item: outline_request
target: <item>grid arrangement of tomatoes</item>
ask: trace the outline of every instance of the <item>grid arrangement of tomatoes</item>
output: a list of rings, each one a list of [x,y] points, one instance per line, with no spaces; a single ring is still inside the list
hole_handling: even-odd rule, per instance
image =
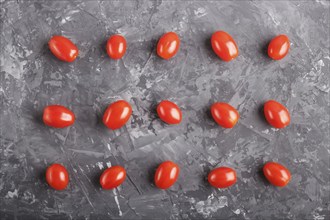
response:
[[[128,122],[132,114],[132,107],[126,100],[119,100],[110,104],[104,112],[102,121],[106,127],[113,130],[121,128]],[[239,54],[238,47],[234,39],[227,33],[223,31],[216,31],[211,38],[211,43],[214,53],[222,60],[228,62],[236,58]],[[51,105],[44,108],[43,117],[43,121],[45,125],[56,128],[64,128],[73,125],[76,119],[74,113],[64,106],[58,105]],[[290,114],[287,108],[280,103],[274,100],[268,100],[264,105],[264,115],[267,122],[274,128],[282,129],[290,124]],[[238,122],[240,117],[239,113],[234,107],[227,103],[221,102],[216,102],[211,106],[210,111],[215,122],[220,126],[227,129],[233,128]],[[72,62],[78,57],[79,51],[76,45],[70,40],[63,36],[53,36],[48,43],[51,51],[59,60],[67,62]],[[158,166],[154,176],[154,182],[156,186],[161,189],[169,189],[177,180],[180,173],[180,169],[178,165],[172,161],[165,161]],[[267,180],[275,186],[282,187],[286,186],[289,182],[291,178],[290,172],[284,165],[274,162],[268,162],[263,167],[263,172]],[[216,188],[226,188],[235,184],[237,180],[236,171],[232,168],[223,166],[214,169],[210,171],[207,178],[210,185]],[[159,40],[157,46],[157,53],[160,58],[167,60],[172,58],[178,53],[180,46],[180,38],[175,32],[167,32]],[[69,183],[69,174],[66,168],[60,164],[53,164],[46,169],[46,180],[49,185],[56,190],[62,190],[66,188]],[[182,111],[178,105],[168,100],[162,100],[157,107],[157,114],[162,121],[170,125],[174,125],[179,124],[182,120]],[[113,189],[122,184],[126,178],[126,171],[124,167],[118,165],[107,168],[102,174],[99,181],[102,188],[106,190]],[[278,35],[269,42],[268,49],[268,56],[276,61],[284,58],[288,54],[290,46],[289,38],[285,35]],[[126,39],[120,35],[113,35],[108,40],[106,46],[106,52],[111,59],[121,59],[125,54],[127,47]]]

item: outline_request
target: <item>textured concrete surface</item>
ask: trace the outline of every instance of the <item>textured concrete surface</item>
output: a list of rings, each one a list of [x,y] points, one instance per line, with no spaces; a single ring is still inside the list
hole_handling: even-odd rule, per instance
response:
[[[83,2],[49,1],[1,1],[1,91],[0,208],[1,219],[215,219],[329,219],[329,90],[329,1],[244,1],[194,2],[156,1],[152,2],[132,1],[87,1]],[[116,99],[125,99],[133,105],[133,115],[126,127],[116,131],[105,129],[100,119],[107,105]],[[215,30],[225,30],[235,38],[239,46],[240,56],[230,63],[221,62],[210,49],[209,37]],[[73,110],[78,118],[74,126],[64,129],[52,129],[43,125],[40,118],[43,108],[50,104],[62,104]],[[268,99],[275,99],[287,106],[291,113],[292,121],[290,126],[282,130],[273,129],[264,122],[261,105]],[[216,101],[228,102],[239,109],[242,118],[233,130],[223,130],[209,117],[209,106]],[[70,38],[81,50],[77,60],[70,64],[59,61],[48,51],[47,42],[56,33]],[[171,159],[181,166],[179,181],[169,190],[165,191],[155,188],[152,179],[156,167],[160,162]],[[262,165],[270,160],[280,162],[292,171],[292,180],[287,187],[280,189],[267,184],[261,172]],[[209,170],[220,165],[233,167],[238,173],[238,182],[232,188],[221,190],[211,188],[205,179]],[[162,60],[154,54],[157,40],[166,31],[175,31],[181,36],[182,46],[177,56],[169,61]],[[68,189],[60,192],[52,190],[45,182],[44,175],[46,167],[54,162],[61,163],[67,167],[71,177]],[[101,190],[97,179],[106,167],[116,164],[122,165],[127,169],[128,177],[123,185],[112,191]],[[161,122],[155,114],[155,105],[165,98],[177,103],[183,109],[183,122],[177,126],[168,126]],[[264,53],[270,38],[282,33],[287,34],[291,40],[291,52],[282,61],[272,61]],[[115,61],[108,59],[104,48],[107,38],[114,33],[120,33],[128,39],[128,52],[122,60]]]

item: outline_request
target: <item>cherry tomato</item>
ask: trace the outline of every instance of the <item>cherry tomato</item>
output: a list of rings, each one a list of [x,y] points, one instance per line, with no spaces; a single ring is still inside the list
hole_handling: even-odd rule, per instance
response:
[[[164,59],[168,60],[169,59],[173,57],[178,52],[180,45],[180,41],[179,37],[176,33],[172,32],[167,32],[169,33],[165,33],[160,39],[157,45],[157,54]]]
[[[118,129],[125,125],[126,123],[129,119],[132,113],[132,109],[131,105],[127,102],[123,100],[119,100],[109,105],[105,112],[103,116],[103,123],[109,128],[113,130]]]
[[[43,112],[43,122],[47,125],[51,127],[58,128],[62,128],[67,127],[73,124],[75,120],[75,116],[74,113],[65,107],[60,105],[50,105],[45,108]]]
[[[106,47],[107,53],[111,59],[119,59],[123,57],[126,51],[126,41],[124,37],[120,35],[113,35],[108,39]]]
[[[157,187],[163,189],[167,189],[173,185],[177,180],[179,175],[180,170],[178,165],[171,161],[166,161],[162,163],[161,163],[158,167],[155,174],[154,181]]]
[[[264,114],[266,119],[270,125],[276,128],[283,128],[289,125],[290,123],[290,116],[289,112],[286,107],[279,103],[273,100],[268,100],[264,105]]]
[[[223,60],[228,62],[236,58],[238,55],[239,54],[237,45],[233,38],[227,33],[223,31],[218,31],[214,33],[211,38],[211,43],[213,50],[217,55],[219,57]]]
[[[225,128],[233,128],[236,124],[237,123],[239,118],[239,114],[237,110],[235,108],[230,105],[226,103],[216,102],[218,103],[214,103],[211,107],[211,113],[213,118],[216,122],[216,123]]]
[[[53,36],[48,43],[50,49],[53,54],[59,59],[63,61],[69,62],[73,62],[76,58],[78,55],[78,49],[74,43],[67,38],[62,36]]]
[[[181,122],[182,118],[182,114],[180,108],[174,103],[167,100],[163,100],[165,101],[160,102],[158,106],[157,107],[157,113],[161,120],[162,120],[168,124],[178,124]]]
[[[120,166],[113,166],[111,167],[106,169],[102,174],[100,178],[100,184],[102,187],[102,188],[107,190],[116,188],[124,182],[126,178],[126,172],[124,168]]]
[[[263,172],[267,180],[272,184],[276,186],[282,187],[286,186],[289,182],[291,178],[291,176],[290,172],[287,168],[280,164],[275,162],[269,162],[265,164],[263,168]]]
[[[66,188],[69,182],[69,176],[67,171],[65,167],[60,164],[53,164],[47,168],[46,173],[46,180],[49,185],[53,188],[57,190],[62,190]]]
[[[275,60],[279,60],[283,58],[288,54],[290,46],[289,38],[285,35],[279,35],[274,38],[273,38],[269,44],[268,49],[268,56]]]
[[[237,179],[235,170],[231,169],[233,168],[225,167],[219,167],[214,169],[209,173],[208,177],[208,181],[213,187],[220,188],[226,188],[236,183]]]

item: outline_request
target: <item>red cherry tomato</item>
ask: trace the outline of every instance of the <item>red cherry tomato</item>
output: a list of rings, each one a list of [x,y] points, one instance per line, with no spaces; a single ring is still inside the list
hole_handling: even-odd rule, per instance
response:
[[[47,168],[46,173],[46,180],[49,185],[53,188],[57,190],[62,190],[66,188],[69,182],[69,176],[67,171],[65,167],[60,164],[53,164]]]
[[[214,33],[211,38],[211,43],[213,50],[217,55],[219,57],[223,60],[228,62],[236,58],[238,55],[239,54],[237,45],[233,38],[227,33],[223,31],[218,31]]]
[[[264,105],[264,114],[266,119],[270,125],[276,128],[283,128],[289,125],[290,123],[290,116],[289,112],[286,107],[279,103],[273,100],[268,100]]]
[[[180,170],[178,165],[171,161],[165,161],[159,165],[156,171],[154,179],[155,185],[159,188],[163,189],[167,189],[173,185],[177,180],[179,175]]]
[[[239,114],[237,110],[233,107],[230,105],[226,103],[216,102],[218,103],[214,103],[211,107],[211,113],[213,118],[216,122],[216,123],[225,128],[233,128],[236,124],[239,118]]]
[[[163,100],[165,101],[160,102],[158,106],[157,107],[157,112],[160,119],[169,124],[178,124],[181,122],[182,118],[182,114],[180,108],[174,103],[167,100]]]
[[[280,164],[275,162],[269,162],[265,164],[263,168],[263,172],[267,180],[272,184],[276,186],[282,187],[286,186],[289,182],[291,178],[291,176],[290,172],[287,168]]]
[[[124,182],[126,178],[126,172],[124,168],[120,166],[112,166],[114,167],[107,168],[102,174],[100,178],[100,184],[102,187],[102,188],[107,190],[116,188]]]
[[[208,181],[213,187],[220,188],[226,188],[236,183],[237,179],[235,170],[231,169],[233,168],[225,167],[221,167],[214,169],[209,173],[208,177]]]
[[[123,57],[126,51],[126,41],[124,37],[120,35],[113,35],[108,39],[106,47],[107,53],[111,59],[119,59]]]
[[[53,54],[59,59],[63,61],[70,62],[74,61],[78,55],[78,49],[74,43],[67,38],[62,36],[53,36],[48,43],[50,49]]]
[[[172,32],[167,32],[169,33],[165,33],[160,39],[157,45],[157,54],[164,59],[168,60],[169,59],[173,57],[178,52],[180,45],[180,41],[179,37],[176,33]]]
[[[275,60],[279,60],[283,58],[288,54],[290,46],[289,38],[285,35],[279,35],[274,38],[273,38],[269,44],[268,49],[268,56]]]
[[[113,130],[118,129],[125,125],[126,123],[129,119],[132,113],[132,109],[131,105],[127,102],[123,100],[119,100],[109,105],[105,112],[103,116],[103,123],[109,128]]]
[[[45,108],[43,112],[43,122],[47,125],[51,127],[58,128],[62,128],[67,127],[73,124],[75,120],[75,116],[74,113],[65,107],[60,105],[50,105]]]

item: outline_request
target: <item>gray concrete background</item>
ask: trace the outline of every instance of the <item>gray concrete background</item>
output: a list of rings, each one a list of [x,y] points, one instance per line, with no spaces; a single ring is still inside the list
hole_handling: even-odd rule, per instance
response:
[[[87,1],[83,2],[53,1],[1,1],[1,89],[0,210],[2,219],[246,219],[329,219],[329,58],[329,1],[220,1],[216,2],[188,1],[184,2],[168,1],[143,2],[139,1]],[[126,126],[116,131],[105,129],[100,120],[107,105],[117,99],[125,99],[133,105],[133,114]],[[228,63],[220,61],[211,50],[209,39],[215,30],[224,30],[231,34],[238,43],[240,54],[236,60]],[[74,126],[64,129],[54,129],[44,126],[41,121],[42,110],[48,104],[61,104],[73,110],[78,118]],[[269,99],[274,99],[284,104],[291,111],[292,121],[291,126],[281,130],[272,129],[265,121],[262,112],[262,104]],[[50,53],[46,43],[55,33],[71,38],[81,52],[75,63],[65,63],[58,60]],[[228,102],[239,110],[241,117],[235,128],[224,131],[209,116],[209,106],[216,101]],[[157,189],[151,181],[157,164],[165,160],[172,160],[180,165],[181,173],[177,183],[167,191]],[[277,161],[285,165],[292,172],[292,180],[287,187],[279,189],[266,182],[260,170],[266,161]],[[236,169],[239,181],[233,187],[222,190],[211,188],[205,179],[209,170],[220,165]],[[128,176],[124,184],[114,191],[102,191],[97,180],[105,167],[118,164],[126,167]],[[53,162],[65,164],[70,174],[70,185],[65,191],[54,191],[45,183],[44,170]],[[159,36],[168,31],[176,31],[181,38],[181,47],[177,56],[169,61],[162,60],[154,53]],[[177,126],[168,126],[159,120],[155,112],[156,103],[164,99],[173,100],[183,109],[183,122]],[[287,34],[291,41],[291,52],[282,61],[272,61],[266,55],[265,50],[270,39],[281,33]],[[116,61],[110,60],[105,51],[105,41],[112,33],[120,33],[127,38],[128,49],[124,59]]]

